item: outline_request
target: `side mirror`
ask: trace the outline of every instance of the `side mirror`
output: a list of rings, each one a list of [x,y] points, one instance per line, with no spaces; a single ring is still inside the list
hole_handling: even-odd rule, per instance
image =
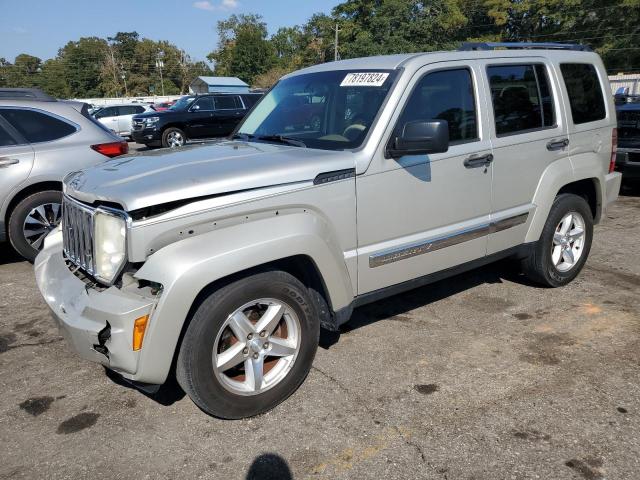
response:
[[[449,130],[447,121],[438,119],[425,121],[419,120],[405,123],[400,134],[394,137],[387,148],[387,155],[392,158],[398,158],[407,155],[417,155],[447,152],[449,145]]]
[[[193,105],[190,110],[192,111],[196,111],[200,109],[200,106],[196,104],[197,105]]]

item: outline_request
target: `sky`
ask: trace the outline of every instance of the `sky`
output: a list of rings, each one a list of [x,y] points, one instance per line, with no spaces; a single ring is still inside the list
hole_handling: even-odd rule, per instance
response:
[[[167,40],[186,51],[195,60],[206,60],[206,55],[214,49],[217,43],[216,23],[234,13],[256,13],[262,15],[271,34],[282,26],[290,26],[304,23],[313,13],[320,12],[328,13],[340,1],[334,0],[0,0],[0,56],[12,62],[17,54],[28,53],[44,60],[56,56],[58,50],[69,41],[85,36],[96,36],[104,38],[112,36],[119,31],[137,31],[141,36],[155,40]]]

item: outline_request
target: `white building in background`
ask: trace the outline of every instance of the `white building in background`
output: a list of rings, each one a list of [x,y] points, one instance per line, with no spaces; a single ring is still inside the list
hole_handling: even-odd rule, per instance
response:
[[[609,76],[609,80],[611,84],[612,92],[614,94],[621,88],[628,89],[628,91],[622,92],[632,95],[640,95],[640,73],[633,74],[621,74]]]
[[[189,91],[191,94],[216,93],[249,93],[249,85],[236,77],[218,77],[200,76],[192,81],[189,87]]]

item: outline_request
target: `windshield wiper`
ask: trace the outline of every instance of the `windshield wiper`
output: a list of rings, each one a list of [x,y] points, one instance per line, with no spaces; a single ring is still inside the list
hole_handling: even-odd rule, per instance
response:
[[[296,139],[280,135],[264,135],[256,137],[257,140],[270,141],[274,141],[287,144],[294,146],[306,148],[307,146],[303,141]]]
[[[243,133],[236,133],[230,138],[233,139],[239,139],[243,141],[247,141],[255,137],[255,135]]]

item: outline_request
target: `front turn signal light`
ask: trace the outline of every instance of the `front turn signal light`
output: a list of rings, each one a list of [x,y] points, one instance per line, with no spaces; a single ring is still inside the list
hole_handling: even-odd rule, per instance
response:
[[[138,351],[142,348],[143,340],[147,325],[148,325],[149,315],[145,315],[136,319],[134,322],[133,333],[133,337],[132,346],[134,351]]]

